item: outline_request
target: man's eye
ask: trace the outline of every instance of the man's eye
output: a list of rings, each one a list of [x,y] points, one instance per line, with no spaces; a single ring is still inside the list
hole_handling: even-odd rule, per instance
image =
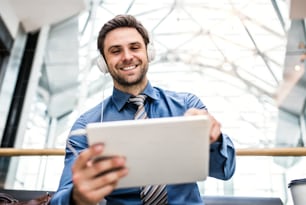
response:
[[[131,47],[132,50],[136,50],[140,48],[137,46],[134,47]]]
[[[119,50],[112,50],[111,53],[116,54],[120,52]]]

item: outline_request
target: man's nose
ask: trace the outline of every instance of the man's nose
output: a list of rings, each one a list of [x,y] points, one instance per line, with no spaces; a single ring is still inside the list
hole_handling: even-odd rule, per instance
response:
[[[133,58],[133,55],[131,51],[127,49],[125,49],[123,53],[123,56],[124,60],[129,60]]]

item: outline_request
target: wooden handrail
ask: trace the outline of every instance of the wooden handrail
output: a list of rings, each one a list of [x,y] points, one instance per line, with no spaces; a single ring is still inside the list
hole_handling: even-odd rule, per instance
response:
[[[65,150],[63,149],[31,149],[9,148],[0,148],[0,156],[62,156],[65,154]]]
[[[236,155],[239,156],[306,156],[306,147],[284,147],[282,148],[248,148],[236,149]],[[0,157],[7,156],[62,156],[66,153],[64,149],[28,149],[8,148],[0,148]]]
[[[285,147],[281,148],[249,148],[237,149],[236,151],[236,155],[239,156],[306,156],[306,147]]]

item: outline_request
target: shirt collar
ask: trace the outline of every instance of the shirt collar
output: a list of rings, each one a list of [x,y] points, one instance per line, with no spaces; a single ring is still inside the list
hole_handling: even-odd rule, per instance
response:
[[[113,89],[112,100],[118,111],[122,109],[128,100],[132,95],[128,93],[123,92],[119,90],[114,87]],[[142,93],[146,95],[150,98],[156,100],[157,100],[157,96],[155,91],[153,87],[151,85],[149,81],[143,92]]]

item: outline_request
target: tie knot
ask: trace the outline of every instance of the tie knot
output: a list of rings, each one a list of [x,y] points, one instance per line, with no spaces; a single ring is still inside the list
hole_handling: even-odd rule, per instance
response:
[[[138,106],[138,107],[142,105],[144,105],[145,100],[147,96],[143,94],[139,94],[139,95],[131,97],[130,97],[128,102],[131,103],[132,103]]]

